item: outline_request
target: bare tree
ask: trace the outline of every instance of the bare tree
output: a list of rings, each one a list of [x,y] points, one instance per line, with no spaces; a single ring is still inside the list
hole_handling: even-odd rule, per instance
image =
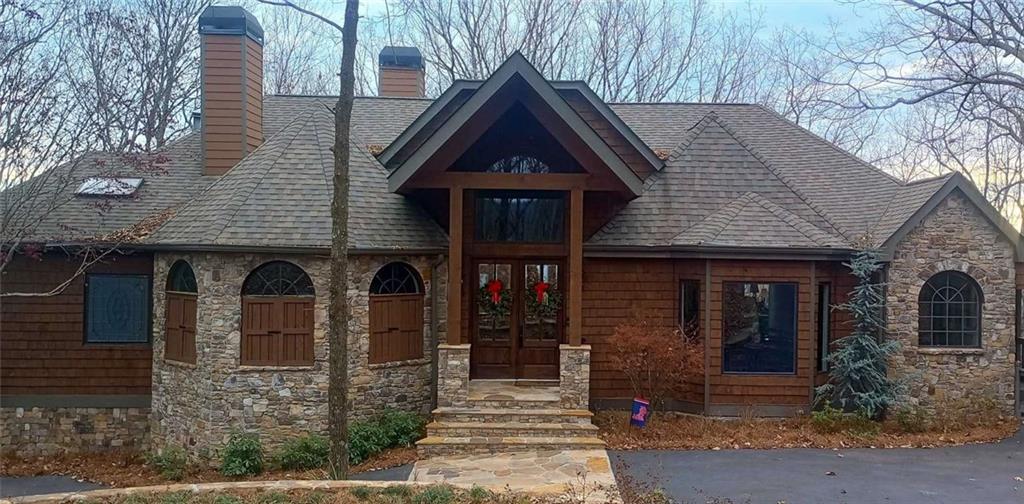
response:
[[[73,83],[71,89],[82,106],[90,110],[91,127],[105,151],[119,152],[140,149],[147,152],[153,151],[189,128],[188,116],[197,106],[199,93],[198,36],[196,29],[198,16],[208,4],[208,0],[133,0],[121,4],[99,0],[88,0],[78,5],[73,14],[73,54],[76,64],[70,66]]]
[[[329,378],[328,397],[330,453],[329,461],[332,479],[345,479],[348,472],[348,350],[348,227],[349,165],[351,154],[351,119],[354,100],[355,68],[358,22],[358,0],[346,0],[343,26],[325,16],[288,0],[259,0],[265,4],[286,7],[321,21],[342,35],[342,51],[339,75],[339,94],[333,110],[335,135],[332,149],[334,161],[332,209],[332,233],[329,317]]]
[[[842,59],[849,71],[830,82],[844,90],[845,96],[837,101],[852,109],[901,113],[899,109],[913,109],[913,121],[893,130],[925,165],[915,172],[935,174],[952,170],[961,172],[974,181],[996,206],[1020,225],[1024,223],[1021,200],[1021,186],[1024,181],[1024,165],[1020,161],[1024,138],[1024,3],[1017,0],[978,0],[969,2],[949,0],[895,0],[886,4],[888,15],[885,23],[856,40],[837,39],[830,53]]]

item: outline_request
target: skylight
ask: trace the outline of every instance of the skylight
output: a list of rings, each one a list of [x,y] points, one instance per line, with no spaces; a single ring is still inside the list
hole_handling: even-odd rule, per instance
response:
[[[101,196],[109,196],[113,197],[128,196],[134,194],[143,182],[143,178],[103,177],[89,177],[83,181],[76,191],[76,195]]]

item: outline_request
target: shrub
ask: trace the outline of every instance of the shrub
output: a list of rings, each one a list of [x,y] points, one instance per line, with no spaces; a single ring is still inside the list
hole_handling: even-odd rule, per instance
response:
[[[185,452],[182,448],[175,446],[170,446],[165,448],[162,452],[151,454],[148,459],[148,463],[156,469],[163,478],[174,481],[179,481],[183,479],[186,473],[187,467],[187,456]]]
[[[231,436],[224,450],[221,468],[221,472],[226,476],[235,477],[256,475],[263,471],[263,449],[258,434],[235,432]]]
[[[383,488],[380,493],[384,495],[402,497],[408,498],[413,494],[411,487],[404,485],[394,485]]]
[[[842,411],[826,403],[822,408],[816,411],[812,412],[811,419],[811,423],[812,427],[816,432],[828,434],[840,432],[842,430],[844,419],[844,415]]]
[[[827,434],[843,433],[863,437],[873,437],[881,431],[881,424],[873,420],[863,409],[853,414],[846,414],[841,410],[826,404],[819,410],[812,412],[811,419],[812,428],[817,432]]]
[[[488,502],[492,500],[492,493],[488,490],[479,486],[475,485],[469,490],[469,495],[470,499],[474,502]]]
[[[222,494],[216,496],[213,501],[213,504],[242,504],[241,499],[232,495]]]
[[[360,486],[351,488],[349,492],[352,496],[361,501],[367,500],[371,498],[374,492],[369,488]]]
[[[930,426],[930,415],[922,406],[905,406],[896,411],[895,419],[901,431],[907,433],[919,433],[926,432]]]
[[[287,470],[305,470],[321,468],[327,466],[330,449],[328,441],[325,437],[314,434],[289,440],[284,444],[279,452],[275,457],[276,464],[281,468]]]
[[[410,446],[418,439],[422,437],[425,426],[425,418],[416,414],[389,410],[373,418],[366,420],[354,422],[349,426],[349,462],[353,465],[358,465],[377,453],[389,448],[403,446]]]
[[[645,320],[635,320],[616,327],[610,342],[612,361],[627,378],[635,396],[649,399],[654,410],[660,410],[669,396],[685,387],[686,380],[703,373],[704,358],[703,345],[695,329],[682,332],[674,328],[657,326]]]
[[[449,504],[455,501],[455,495],[451,487],[444,485],[437,485],[428,487],[418,494],[412,500],[413,504]]]

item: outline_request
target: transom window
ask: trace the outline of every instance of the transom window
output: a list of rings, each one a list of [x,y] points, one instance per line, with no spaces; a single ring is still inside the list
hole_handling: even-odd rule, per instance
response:
[[[168,276],[166,287],[166,291],[185,293],[197,293],[197,282],[193,271],[189,264],[183,260],[179,260],[174,263],[170,269]]]
[[[484,242],[512,242],[561,243],[564,239],[565,217],[565,203],[563,193],[554,191],[479,191],[476,195],[475,239]]]
[[[370,294],[377,295],[418,294],[422,292],[422,288],[420,284],[419,275],[407,264],[399,262],[392,262],[382,267],[376,274],[372,280],[370,287]]]
[[[531,156],[519,155],[513,155],[499,160],[490,165],[485,171],[493,173],[535,174],[551,172],[551,168],[541,160]]]
[[[311,280],[302,269],[295,265],[284,261],[274,261],[265,264],[252,272],[244,283],[242,294],[246,296],[314,296],[314,290]]]
[[[945,271],[932,276],[922,287],[919,297],[919,345],[924,346],[974,347],[980,346],[980,329],[982,296],[980,288],[973,278],[963,273],[955,271]]]

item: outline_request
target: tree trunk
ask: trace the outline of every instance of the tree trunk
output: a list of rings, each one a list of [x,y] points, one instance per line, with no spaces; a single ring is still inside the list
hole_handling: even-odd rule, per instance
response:
[[[348,437],[347,424],[348,402],[348,304],[347,300],[348,282],[348,234],[347,223],[349,211],[348,206],[350,146],[350,128],[354,91],[354,66],[358,17],[358,0],[347,0],[342,35],[343,45],[340,75],[340,90],[335,109],[335,136],[333,149],[334,163],[332,213],[332,236],[329,319],[330,325],[329,358],[329,425],[331,478],[336,479],[346,479],[348,474]]]

